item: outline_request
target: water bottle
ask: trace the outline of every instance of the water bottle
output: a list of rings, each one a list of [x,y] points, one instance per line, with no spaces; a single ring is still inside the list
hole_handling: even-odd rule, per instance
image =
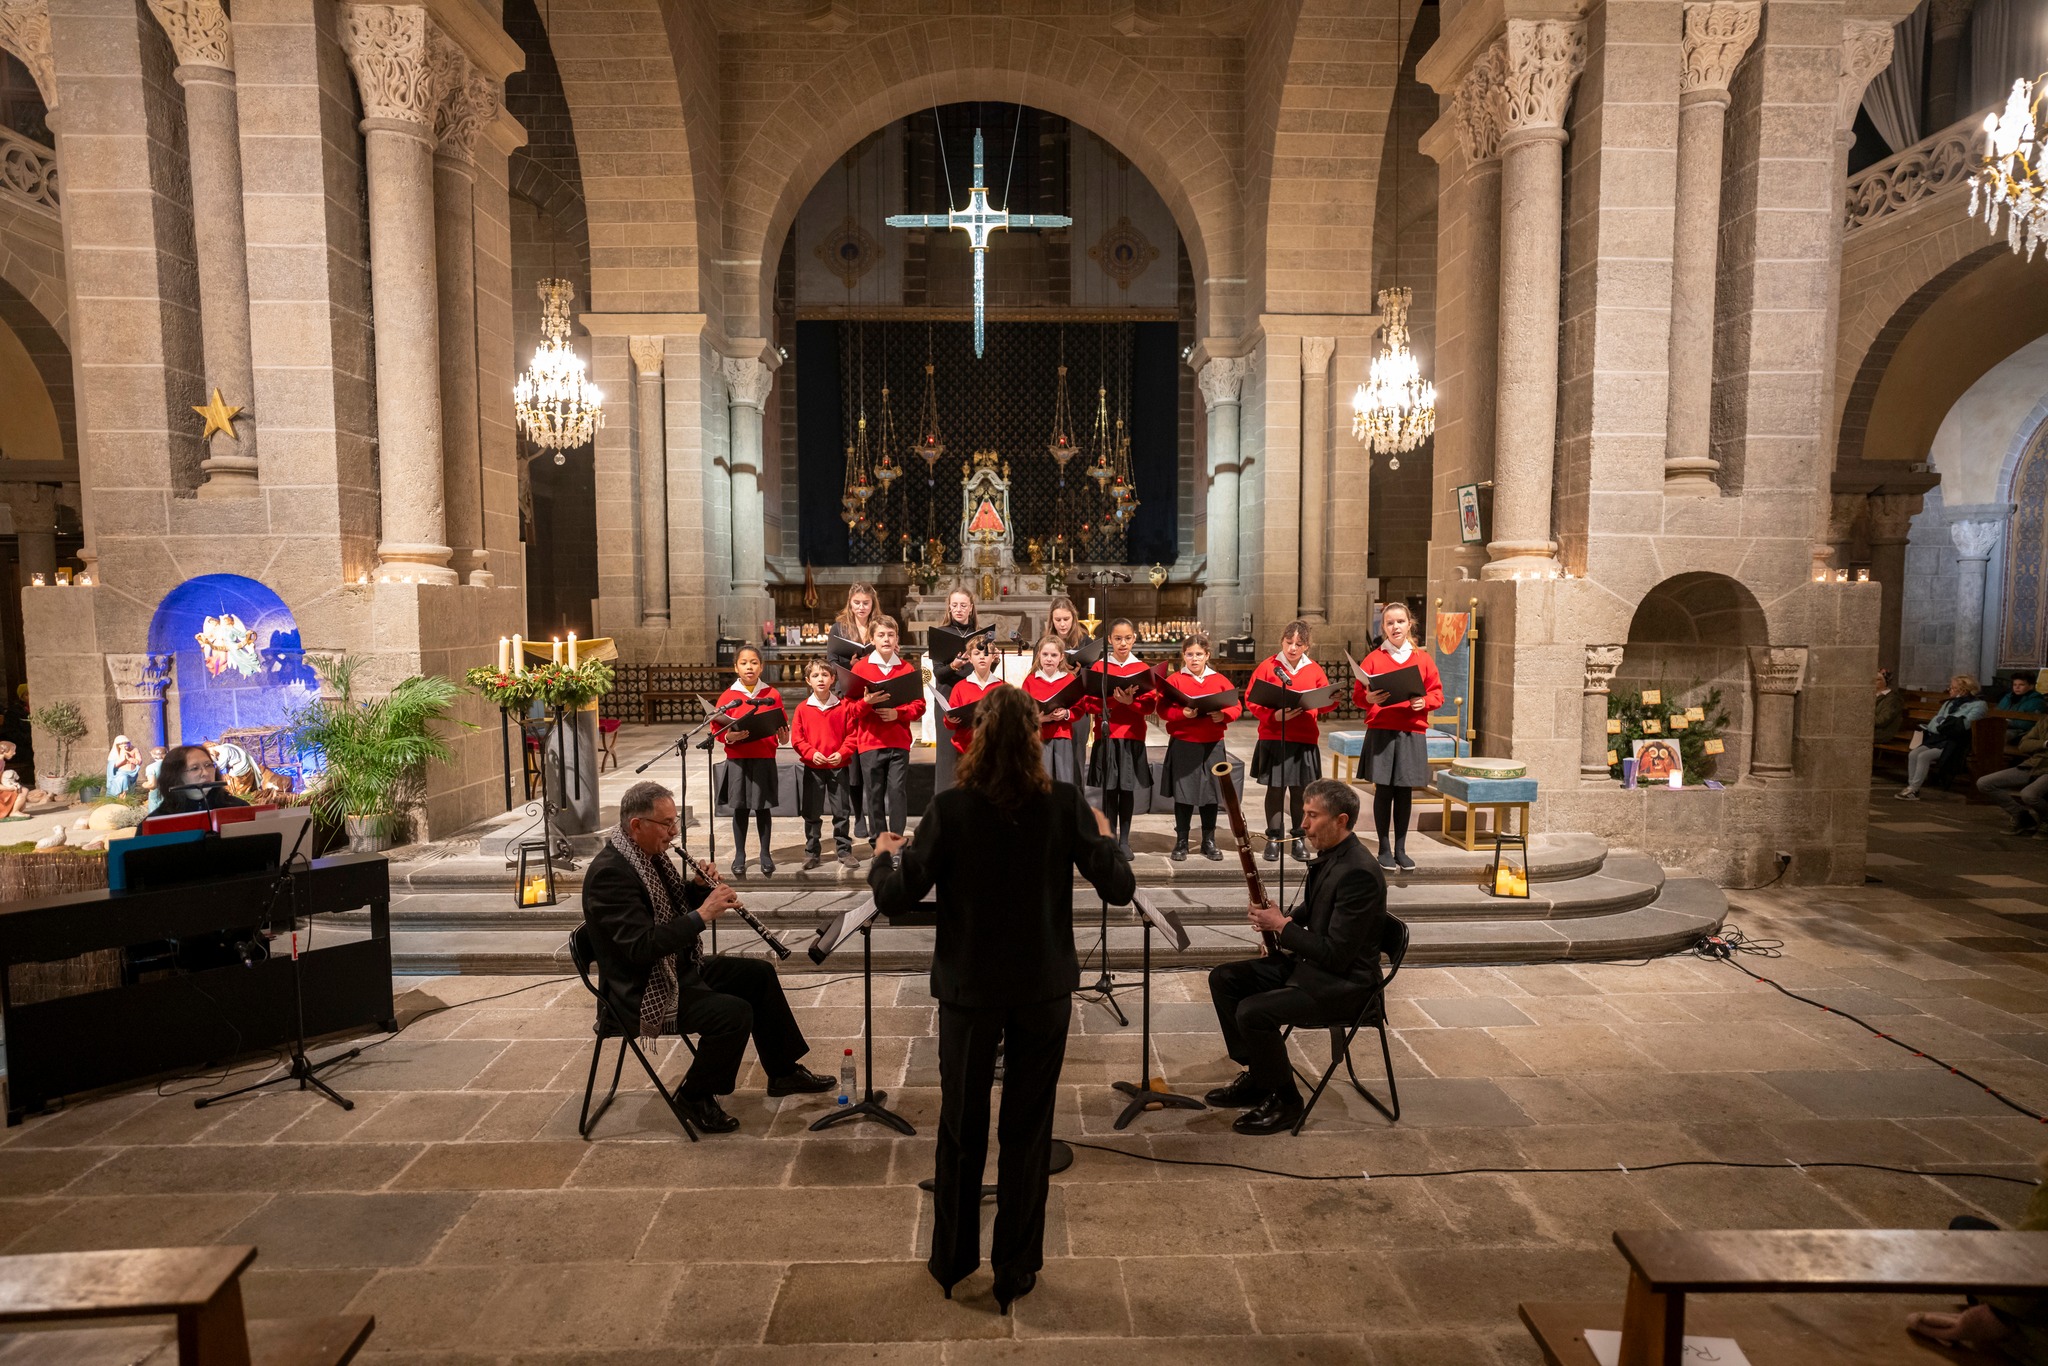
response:
[[[843,1050],[843,1056],[840,1072],[840,1086],[837,1101],[838,1105],[849,1105],[856,1089],[857,1079],[853,1051],[850,1047]]]

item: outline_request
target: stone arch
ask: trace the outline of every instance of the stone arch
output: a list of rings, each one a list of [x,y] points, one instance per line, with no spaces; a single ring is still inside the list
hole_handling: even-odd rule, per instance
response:
[[[74,466],[78,460],[78,429],[72,360],[67,338],[59,328],[64,316],[60,310],[55,321],[19,288],[14,272],[7,268],[13,260],[12,252],[0,259],[0,319],[16,336],[27,351],[55,411],[63,458]]]
[[[1691,571],[1669,577],[1651,587],[1637,603],[1631,617],[1614,688],[1636,690],[1649,686],[1686,690],[1697,682],[1697,697],[1666,696],[1666,702],[1705,703],[1716,689],[1730,721],[1722,736],[1727,751],[1714,776],[1728,784],[1741,778],[1753,731],[1750,649],[1770,642],[1765,611],[1749,588],[1731,576],[1705,571]]]
[[[1196,281],[1198,325],[1210,335],[1234,335],[1242,325],[1241,201],[1228,156],[1195,109],[1141,66],[1105,43],[1038,21],[997,16],[966,23],[935,19],[891,30],[857,46],[815,73],[762,119],[736,159],[726,225],[728,328],[730,335],[761,335],[772,309],[773,265],[802,200],[836,159],[872,130],[931,105],[990,98],[1029,104],[1064,116],[1111,141],[1151,182],[1166,202],[1186,244]]]

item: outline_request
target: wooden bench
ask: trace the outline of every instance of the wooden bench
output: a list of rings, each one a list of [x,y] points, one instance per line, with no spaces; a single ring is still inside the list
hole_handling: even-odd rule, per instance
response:
[[[1523,1303],[1519,1312],[1550,1366],[1596,1366],[1585,1329],[1621,1332],[1620,1366],[1680,1366],[1688,1323],[1687,1294],[2032,1294],[2048,1292],[2048,1233],[1900,1230],[1659,1231],[1614,1233],[1614,1241],[1631,1267],[1625,1303]],[[1989,1363],[2006,1359],[1936,1347],[1907,1333],[1903,1311],[1848,1304],[1791,1307],[1767,1304],[1700,1315],[1690,1326],[1696,1335],[1734,1338],[1753,1366],[1931,1366],[1935,1361]]]
[[[0,1338],[0,1363],[156,1359],[151,1343],[167,1346],[174,1337],[178,1366],[342,1366],[354,1358],[375,1325],[370,1315],[356,1315],[245,1321],[238,1277],[257,1256],[257,1248],[248,1245],[119,1250],[0,1257],[0,1327],[98,1319],[172,1317],[175,1328],[147,1327],[41,1332]]]
[[[1987,774],[2009,766],[2007,739],[2009,722],[2020,719],[2043,720],[2042,714],[1994,710],[1973,724],[1967,774],[1953,789],[1977,801],[1975,782]],[[1909,692],[1903,720],[1898,735],[1873,744],[1873,770],[1882,764],[1904,774],[1913,731],[1930,721],[1947,696],[1945,692]]]

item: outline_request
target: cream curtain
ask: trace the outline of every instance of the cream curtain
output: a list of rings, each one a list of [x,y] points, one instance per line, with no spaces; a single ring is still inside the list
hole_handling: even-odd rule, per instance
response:
[[[1927,0],[1923,1],[1912,13],[1895,26],[1892,63],[1872,81],[1865,94],[1863,108],[1894,154],[1918,142],[1922,134],[1920,126],[1924,95]]]
[[[1970,42],[1971,76],[1968,93],[1972,111],[1994,106],[2003,106],[2014,79],[2034,79],[2048,66],[2048,4],[2040,0],[1978,0],[1973,12]]]

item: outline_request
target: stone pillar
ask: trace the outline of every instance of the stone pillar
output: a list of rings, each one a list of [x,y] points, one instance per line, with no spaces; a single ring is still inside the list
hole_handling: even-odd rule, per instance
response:
[[[1501,81],[1502,52],[1497,47],[1482,55],[1461,86],[1456,99],[1457,127],[1467,164],[1467,318],[1465,334],[1467,392],[1474,397],[1466,406],[1470,482],[1491,480],[1495,445],[1495,407],[1492,398],[1497,388],[1500,311],[1500,269],[1502,194],[1500,125],[1493,93]]]
[[[433,155],[439,100],[430,58],[429,13],[419,6],[344,5],[341,37],[361,95],[368,195],[381,503],[380,575],[446,584],[458,582],[446,536]]]
[[[1606,756],[1609,747],[1606,725],[1608,717],[1608,699],[1612,681],[1623,660],[1624,647],[1620,644],[1587,646],[1582,699],[1582,736],[1580,773],[1582,782],[1611,782],[1612,778]]]
[[[217,0],[149,0],[149,7],[167,33],[179,63],[173,74],[185,91],[186,129],[206,392],[191,399],[203,405],[217,388],[228,406],[245,409],[230,428],[211,437],[201,467],[206,477],[197,494],[202,498],[253,496],[258,490],[257,432],[252,413],[254,398],[249,279],[236,84],[230,23]]]
[[[638,487],[640,550],[641,626],[664,629],[670,625],[670,589],[668,551],[667,481],[663,382],[664,342],[660,336],[630,336],[629,353],[637,375],[635,413],[638,441]]]
[[[1752,647],[1749,652],[1754,684],[1755,705],[1750,776],[1762,780],[1789,777],[1793,773],[1795,700],[1803,684],[1808,652],[1805,647]]]
[[[1717,1],[1685,4],[1680,90],[1665,469],[1665,493],[1670,496],[1717,497],[1719,465],[1710,452],[1715,300],[1718,265],[1723,139],[1731,78],[1759,29],[1761,4]]]
[[[451,567],[459,578],[472,586],[489,587],[494,583],[485,546],[477,337],[474,144],[481,131],[497,117],[502,98],[498,84],[476,69],[455,44],[436,31],[430,31],[429,53],[435,84],[440,92],[435,121],[436,145],[434,157],[435,259],[438,269],[440,392],[443,425],[442,478],[445,497],[445,534],[451,548]]]
[[[1249,361],[1242,357],[1217,357],[1207,362],[1197,375],[1206,410],[1209,477],[1207,504],[1207,567],[1203,619],[1212,634],[1219,636],[1235,633],[1241,610],[1239,553],[1240,400],[1242,384],[1249,370]]]
[[[1493,95],[1501,130],[1502,218],[1493,533],[1483,577],[1501,579],[1519,572],[1545,573],[1555,566],[1555,544],[1551,537],[1559,351],[1563,122],[1574,84],[1585,63],[1584,25],[1580,22],[1510,19],[1500,44],[1502,77]]]
[[[1881,585],[1881,614],[1879,628],[1879,665],[1897,671],[1900,657],[1906,551],[1912,518],[1921,510],[1921,495],[1877,495],[1870,497],[1870,540],[1873,578]]]
[[[1336,346],[1334,337],[1303,337],[1301,343],[1302,387],[1301,412],[1301,484],[1299,582],[1299,618],[1318,625],[1326,621],[1329,598],[1327,541],[1330,488],[1328,440],[1330,419],[1329,362]]]
[[[1926,81],[1926,109],[1922,132],[1925,137],[1946,128],[1958,118],[1960,112],[1957,107],[1962,41],[1968,29],[1975,0],[1931,0],[1928,17],[1930,44]]]
[[[731,489],[733,591],[742,617],[741,638],[749,638],[761,623],[766,602],[765,535],[764,512],[760,484],[765,403],[773,381],[773,371],[759,358],[722,358],[722,372],[730,397],[731,436],[729,461]]]
[[[167,654],[110,655],[105,657],[122,715],[122,731],[135,740],[145,759],[150,746],[169,745],[165,711],[165,702],[175,657]]]
[[[1988,562],[1999,540],[2002,528],[1997,521],[1957,521],[1949,526],[1950,537],[1958,555],[1955,647],[1951,672],[1979,677]]]

